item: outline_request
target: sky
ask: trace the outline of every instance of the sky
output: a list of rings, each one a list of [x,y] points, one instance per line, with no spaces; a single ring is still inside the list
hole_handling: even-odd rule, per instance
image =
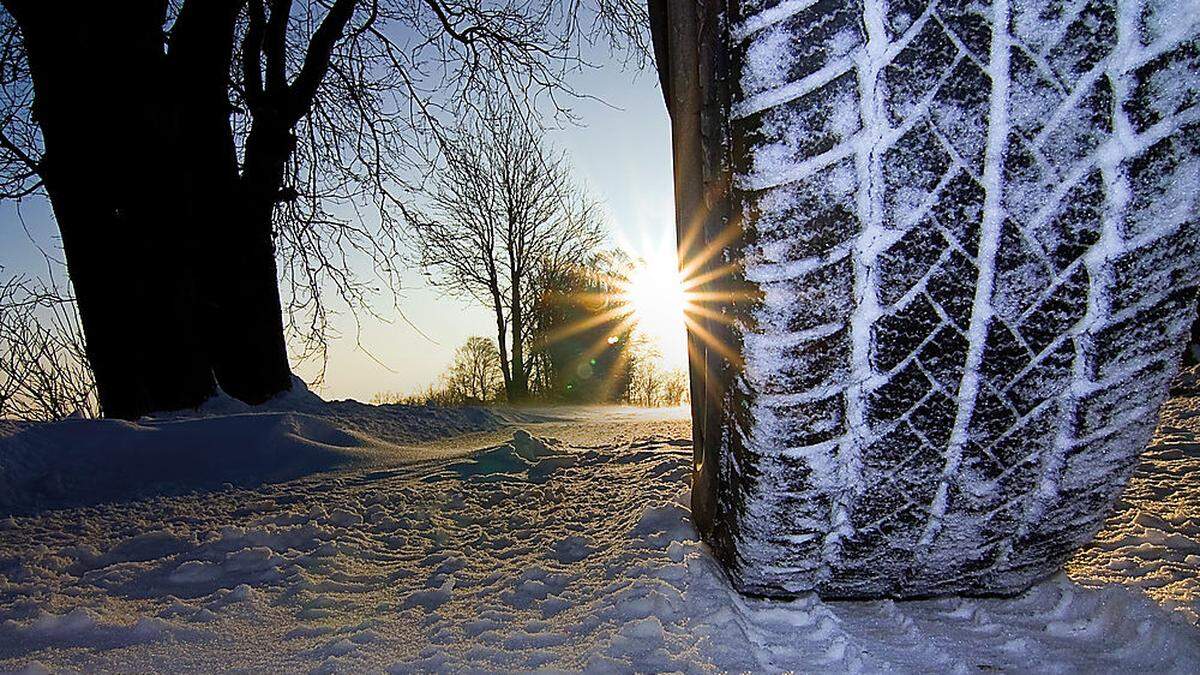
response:
[[[661,258],[674,255],[672,183],[669,122],[653,67],[641,71],[616,65],[581,73],[572,80],[573,88],[601,100],[579,99],[571,106],[579,122],[548,132],[548,143],[565,151],[580,182],[608,209],[612,244],[623,247],[636,257]],[[412,326],[392,310],[391,298],[379,298],[376,307],[390,321],[384,322],[365,316],[357,327],[354,318],[343,312],[334,322],[340,336],[331,342],[324,382],[316,389],[323,397],[368,400],[376,392],[413,393],[436,381],[451,360],[455,349],[471,335],[495,336],[494,322],[487,308],[448,296],[428,286],[416,269],[406,274],[398,306]],[[57,230],[47,204],[40,198],[27,198],[19,208],[11,203],[0,203],[0,263],[6,275],[20,273],[45,276],[46,268],[39,247],[60,259]],[[681,328],[676,337],[660,344],[664,367],[681,367],[687,360]],[[314,363],[297,368],[298,375],[311,381],[318,372]]]

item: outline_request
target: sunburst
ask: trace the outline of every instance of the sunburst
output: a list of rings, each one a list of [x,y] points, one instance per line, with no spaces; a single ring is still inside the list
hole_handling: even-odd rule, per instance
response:
[[[722,254],[740,232],[737,222],[730,222],[722,233],[702,245],[697,245],[701,235],[698,228],[692,228],[678,249],[687,252],[687,259],[681,265],[673,240],[632,247],[624,243],[623,247],[635,261],[627,276],[617,284],[623,291],[615,312],[623,313],[641,335],[662,353],[664,363],[674,366],[684,366],[688,360],[688,334],[692,335],[692,348],[703,347],[718,353],[726,360],[739,364],[740,357],[724,337],[732,315],[725,310],[729,304],[739,299],[739,294],[731,291],[730,278],[736,267],[724,262]]]
[[[574,340],[603,326],[602,334],[584,348],[579,356],[585,363],[616,347],[618,363],[608,371],[619,379],[612,382],[594,382],[605,392],[620,385],[619,376],[629,358],[655,358],[663,368],[686,368],[689,362],[702,363],[705,350],[735,364],[740,364],[741,357],[730,343],[731,304],[739,300],[730,281],[736,268],[725,261],[725,252],[740,232],[735,221],[715,237],[704,237],[697,228],[691,228],[677,248],[673,237],[656,241],[644,240],[638,246],[619,238],[618,245],[623,254],[611,259],[615,264],[600,274],[606,293],[574,293],[572,299],[595,309],[587,317],[556,329],[544,337],[550,344],[562,340]],[[618,344],[631,334],[638,346]],[[685,259],[682,265],[677,250],[683,252]]]
[[[655,248],[643,252],[635,262],[626,279],[620,284],[621,292],[620,304],[630,316],[636,331],[661,355],[665,364],[682,367],[686,362],[686,324],[688,314],[694,310],[692,299],[685,286],[674,252],[671,248]]]

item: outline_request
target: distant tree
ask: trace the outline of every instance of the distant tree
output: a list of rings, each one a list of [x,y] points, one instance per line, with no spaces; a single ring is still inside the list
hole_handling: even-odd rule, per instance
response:
[[[424,389],[413,394],[401,397],[397,402],[404,405],[448,407],[462,405],[462,398],[446,384],[445,378],[441,378],[438,382],[430,384]]]
[[[447,385],[444,378],[410,395],[394,391],[383,391],[373,394],[370,401],[371,405],[397,405],[446,407],[461,405],[461,400]]]
[[[492,339],[479,336],[471,336],[456,351],[452,362],[436,381],[417,393],[409,394],[385,391],[374,394],[370,402],[375,405],[395,404],[453,406],[486,404],[494,401],[502,394],[498,352]]]
[[[493,311],[505,393],[510,402],[528,398],[530,377],[536,363],[527,354],[535,326],[531,314],[541,292],[537,281],[558,276],[566,268],[589,258],[603,239],[597,207],[574,186],[564,156],[550,152],[526,119],[511,109],[476,121],[447,154],[446,163],[427,193],[428,208],[408,211],[419,260],[434,285],[478,302]]]
[[[648,407],[657,405],[661,393],[662,381],[662,373],[658,366],[652,361],[640,361],[635,363],[631,371],[630,390],[630,402],[634,404]]]
[[[375,405],[389,405],[400,404],[406,399],[407,395],[396,391],[381,391],[373,394],[370,399],[370,404]]]
[[[500,358],[495,342],[491,339],[479,336],[471,336],[456,351],[453,362],[446,375],[446,381],[451,392],[463,402],[484,403],[492,401],[502,390],[502,377],[500,369]]]
[[[633,323],[620,292],[629,260],[619,250],[600,252],[578,263],[555,270],[544,270],[535,282],[540,292],[531,312],[533,338],[531,351],[539,366],[540,386],[544,397],[556,400],[585,403],[607,403],[622,400],[627,390],[630,371],[629,351]]]
[[[685,402],[685,397],[688,392],[689,384],[687,371],[677,368],[666,372],[663,377],[663,382],[662,391],[663,397],[662,404],[669,406],[675,406]]]
[[[642,336],[638,336],[632,347],[628,401],[632,404],[650,407],[660,405],[663,396],[664,374],[658,363],[660,352]]]
[[[121,417],[199,404],[219,386],[241,400],[258,403],[291,386],[285,329],[305,347],[300,355],[323,354],[328,327],[327,289],[358,308],[374,286],[349,271],[348,256],[365,255],[387,285],[396,281],[397,208],[407,183],[420,176],[440,147],[446,120],[457,120],[483,101],[502,100],[531,110],[538,100],[560,101],[566,73],[581,64],[580,49],[598,39],[646,54],[645,7],[636,0],[530,0],[512,4],[477,0],[133,0],[61,3],[44,0],[0,0],[0,196],[13,200],[44,193],[55,213],[104,414]],[[358,214],[366,207],[378,214],[379,228],[369,228]],[[281,299],[278,276],[289,293]]]

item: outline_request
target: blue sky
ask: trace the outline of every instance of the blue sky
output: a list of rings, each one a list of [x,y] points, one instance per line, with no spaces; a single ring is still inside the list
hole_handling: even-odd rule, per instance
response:
[[[637,254],[674,248],[669,123],[653,69],[638,71],[616,66],[582,73],[572,80],[576,89],[603,100],[577,100],[572,106],[581,123],[548,133],[548,140],[568,153],[579,179],[609,211],[613,242]],[[335,322],[342,337],[333,342],[322,394],[328,398],[368,398],[377,391],[413,392],[434,381],[450,361],[455,348],[471,335],[494,335],[494,323],[486,309],[444,295],[426,285],[416,271],[407,274],[399,305],[406,316],[428,339],[398,318],[386,323],[365,317],[358,337],[375,359],[359,350],[354,321],[346,314]],[[58,257],[57,232],[47,204],[40,198],[29,198],[20,207],[29,236],[18,219],[16,207],[10,203],[0,203],[0,265],[9,273],[45,274],[45,266],[34,242]],[[664,346],[664,357],[670,365],[683,363],[682,342]],[[386,316],[392,315],[390,298],[381,298],[377,308]],[[302,366],[298,374],[310,379],[315,369]]]

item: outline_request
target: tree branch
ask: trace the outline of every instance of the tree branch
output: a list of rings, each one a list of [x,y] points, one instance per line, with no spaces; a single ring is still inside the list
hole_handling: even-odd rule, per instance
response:
[[[311,108],[322,79],[328,71],[334,47],[343,34],[345,28],[353,14],[357,0],[336,0],[313,35],[301,69],[290,89],[288,112],[292,118],[297,120],[307,114]]]
[[[0,146],[7,150],[11,153],[34,174],[41,175],[41,166],[39,162],[31,157],[24,151],[9,139],[9,137],[0,130]]]
[[[266,93],[272,97],[285,95],[287,87],[286,78],[287,29],[293,0],[271,0],[270,14],[265,27],[263,50],[266,57]]]
[[[247,10],[248,18],[248,25],[241,45],[244,95],[247,103],[252,112],[260,107],[264,93],[261,55],[264,44],[266,29],[266,17],[262,0],[248,0]]]

